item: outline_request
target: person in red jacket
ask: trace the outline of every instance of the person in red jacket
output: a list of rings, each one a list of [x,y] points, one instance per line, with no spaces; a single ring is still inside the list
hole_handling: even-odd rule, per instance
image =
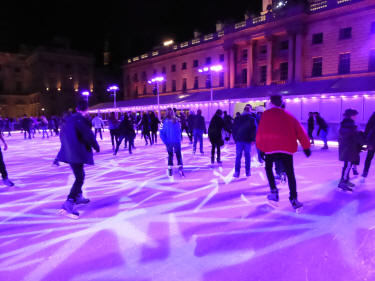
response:
[[[262,153],[265,159],[265,168],[271,192],[267,197],[269,200],[277,202],[279,201],[278,190],[275,183],[274,175],[272,170],[274,161],[278,161],[282,162],[287,176],[290,193],[289,199],[294,209],[298,209],[304,205],[297,200],[296,180],[294,172],[293,161],[293,154],[297,151],[298,147],[297,139],[300,142],[307,157],[311,156],[310,142],[307,134],[297,119],[288,112],[281,108],[283,103],[281,95],[275,95],[270,97],[271,104],[270,109],[266,110],[263,114],[260,121],[256,137],[256,144]]]

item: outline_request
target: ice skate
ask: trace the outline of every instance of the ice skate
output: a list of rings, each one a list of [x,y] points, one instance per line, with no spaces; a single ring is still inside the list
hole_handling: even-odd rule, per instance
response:
[[[349,181],[344,181],[342,179],[338,185],[339,190],[346,192],[353,192],[353,190],[348,184]]]
[[[239,172],[234,172],[233,177],[234,178],[239,178],[240,174]]]
[[[353,175],[358,176],[356,175],[360,175],[359,174],[356,167],[353,167],[352,170],[353,171]]]
[[[79,213],[73,208],[75,207],[74,200],[72,199],[67,199],[63,204],[60,210],[59,209],[59,214],[66,216],[72,219],[78,219],[79,217]]]
[[[219,159],[217,159],[217,163],[220,165],[222,165],[222,161]]]
[[[302,210],[303,206],[304,205],[300,202],[295,198],[296,199],[289,199],[291,204],[294,209],[296,213],[298,213]]]
[[[14,186],[14,183],[10,180],[7,178],[5,179],[3,179],[3,181],[4,185],[5,185],[9,187]]]
[[[278,190],[276,189],[277,190],[272,190],[270,194],[267,195],[267,197],[269,204],[275,207],[278,207],[279,205],[279,199]]]
[[[56,158],[53,162],[52,166],[54,166],[59,167],[60,165],[58,160]]]
[[[75,204],[87,204],[91,201],[87,198],[83,197],[83,196],[84,195],[80,194],[76,197],[75,202]]]
[[[181,177],[185,177],[184,170],[183,171],[183,166],[179,166],[178,171],[178,172],[180,176]]]
[[[167,175],[170,177],[172,177],[173,173],[173,171],[172,167],[168,167],[167,171]]]

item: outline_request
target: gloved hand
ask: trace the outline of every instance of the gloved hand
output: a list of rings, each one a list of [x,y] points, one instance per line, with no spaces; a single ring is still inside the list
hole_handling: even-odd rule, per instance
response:
[[[311,156],[311,152],[310,148],[306,149],[303,150],[305,155],[307,156],[305,157],[310,157]]]
[[[266,154],[264,152],[260,151],[260,155],[261,159],[265,160],[266,156]]]
[[[100,151],[100,147],[98,146],[94,148],[97,153],[101,152]]]

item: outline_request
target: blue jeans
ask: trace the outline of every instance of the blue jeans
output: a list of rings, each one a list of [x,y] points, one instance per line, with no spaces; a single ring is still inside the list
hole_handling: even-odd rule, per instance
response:
[[[251,156],[250,158],[251,150],[251,143],[243,142],[236,142],[236,155],[235,168],[235,172],[240,172],[241,164],[242,152],[244,152],[245,160],[245,168],[246,174],[250,174]]]
[[[200,152],[203,153],[203,130],[195,129],[193,131],[194,142],[193,145],[193,149],[194,153],[196,151],[197,143],[199,140],[200,146]]]
[[[320,132],[320,136],[326,146],[327,142],[328,128],[326,132],[326,130],[321,130]]]
[[[168,166],[173,166],[173,151],[176,155],[177,161],[179,166],[181,166],[183,165],[182,160],[181,147],[181,143],[176,143],[172,144],[169,144],[165,147],[167,147],[168,155]]]

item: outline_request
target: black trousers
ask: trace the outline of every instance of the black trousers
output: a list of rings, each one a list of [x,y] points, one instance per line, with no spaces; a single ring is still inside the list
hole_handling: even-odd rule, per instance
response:
[[[283,153],[275,153],[271,154],[266,154],[265,164],[265,168],[269,184],[271,191],[277,190],[277,189],[273,172],[273,163],[277,161],[281,162],[284,168],[284,170],[287,176],[290,194],[290,199],[297,199],[296,181],[294,172],[293,159],[293,155],[291,155]]]
[[[110,129],[110,134],[112,146],[113,148],[115,145],[116,134],[114,133],[116,133],[116,129]]]
[[[8,176],[5,164],[3,158],[3,156],[0,148],[0,170],[2,177],[2,179],[7,179],[8,177]]]
[[[375,150],[368,150],[366,158],[363,172],[363,176],[366,177],[367,177],[371,164],[373,158],[375,153]]]
[[[314,139],[313,134],[314,128],[308,128],[308,135],[311,141],[314,142]]]
[[[157,143],[157,131],[152,131],[151,134],[151,139],[153,143]]]
[[[344,160],[344,165],[342,169],[341,181],[349,181],[349,177],[350,171],[353,165],[353,162],[345,161]]]
[[[132,153],[132,149],[134,146],[134,138],[132,138],[126,137],[122,135],[118,137],[116,141],[116,146],[115,153],[116,155],[118,151],[120,146],[123,139],[125,139],[125,146],[127,141],[128,143],[129,141],[128,150],[129,148],[129,153]]]
[[[75,200],[79,194],[82,194],[82,188],[84,181],[85,175],[84,168],[84,164],[82,163],[70,163],[70,166],[74,174],[75,178],[75,182],[74,182],[72,187],[68,196],[68,199],[73,199]]]
[[[102,132],[101,128],[95,128],[95,139],[97,136],[98,131],[100,135],[101,140],[102,138],[103,140],[102,136]]]
[[[29,140],[30,138],[31,140],[31,130],[29,129],[24,129],[24,139],[26,139],[27,137],[27,133],[28,135]]]
[[[217,160],[220,161],[220,155],[221,153],[220,148],[220,144],[214,143],[212,143],[211,156],[211,160],[214,161],[215,157],[215,148],[217,152]]]

